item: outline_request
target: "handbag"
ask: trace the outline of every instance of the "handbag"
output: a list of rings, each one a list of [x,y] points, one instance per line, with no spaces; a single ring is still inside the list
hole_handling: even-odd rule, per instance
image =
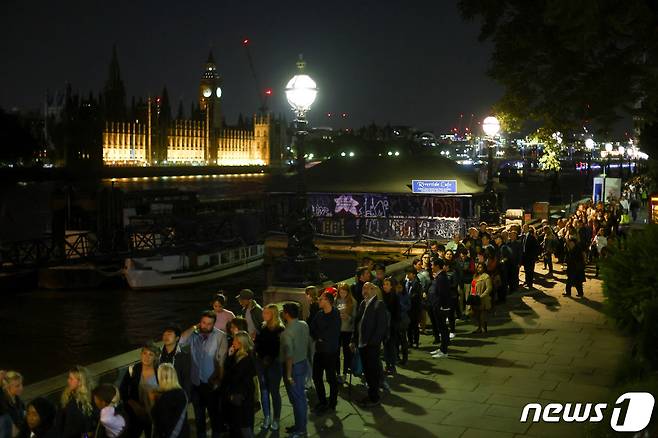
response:
[[[352,375],[356,376],[360,376],[359,377],[363,375],[363,366],[358,348],[354,351],[352,362]]]
[[[467,298],[466,303],[467,305],[474,306],[479,306],[481,301],[480,296],[478,295],[469,295]]]

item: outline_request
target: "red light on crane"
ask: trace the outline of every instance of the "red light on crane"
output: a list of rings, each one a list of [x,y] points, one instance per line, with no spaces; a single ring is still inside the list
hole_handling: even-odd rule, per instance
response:
[[[245,38],[242,43],[244,44],[242,45],[248,45],[250,41],[248,38]]]
[[[265,90],[265,95],[270,96],[272,95],[272,90],[273,89],[269,88]]]

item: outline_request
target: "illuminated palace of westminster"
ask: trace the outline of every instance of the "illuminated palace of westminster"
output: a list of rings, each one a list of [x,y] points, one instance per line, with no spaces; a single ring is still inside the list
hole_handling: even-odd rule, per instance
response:
[[[268,113],[254,116],[252,129],[233,129],[223,126],[221,106],[222,88],[216,65],[211,52],[208,58],[200,83],[199,92],[199,116],[198,120],[184,119],[165,120],[161,116],[161,98],[149,98],[144,116],[145,120],[134,120],[122,122],[107,120],[103,131],[102,142],[103,165],[114,166],[191,165],[222,165],[226,166],[259,165],[268,166],[278,159],[280,149],[282,125],[274,122]],[[117,63],[115,74],[110,66],[110,82],[114,73],[120,82]]]

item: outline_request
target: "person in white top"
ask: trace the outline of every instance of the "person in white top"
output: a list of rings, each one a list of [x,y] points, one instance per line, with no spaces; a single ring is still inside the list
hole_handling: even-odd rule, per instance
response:
[[[98,438],[104,437],[115,438],[122,434],[126,426],[126,421],[121,409],[117,408],[120,398],[118,389],[114,385],[108,384],[102,384],[95,388],[92,393],[95,405],[100,411],[100,420],[94,437]]]

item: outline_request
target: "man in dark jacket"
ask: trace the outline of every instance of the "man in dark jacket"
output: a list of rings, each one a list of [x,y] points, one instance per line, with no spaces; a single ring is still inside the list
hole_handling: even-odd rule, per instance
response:
[[[363,302],[359,305],[351,344],[352,348],[358,347],[368,387],[368,396],[361,401],[363,407],[372,407],[380,404],[379,388],[382,381],[382,369],[380,359],[381,345],[387,334],[388,328],[385,304],[377,299],[377,286],[367,281],[363,287]]]
[[[583,284],[585,280],[585,254],[581,246],[577,242],[575,238],[572,238],[567,241],[565,259],[567,266],[567,273],[566,290],[563,296],[571,297],[571,288],[575,285],[578,297],[583,297]]]
[[[189,400],[191,400],[191,357],[189,347],[182,348],[179,344],[181,330],[176,324],[169,324],[164,329],[162,335],[163,346],[159,361],[161,363],[171,363],[176,370],[179,383],[182,388],[185,392]]]
[[[371,281],[372,273],[368,266],[362,266],[357,269],[355,275],[355,283],[351,287],[351,292],[353,297],[359,305],[363,300],[363,296],[362,289],[365,283]]]
[[[437,358],[446,357],[449,341],[449,331],[446,319],[450,311],[450,307],[453,303],[450,290],[450,281],[447,274],[448,266],[442,259],[436,259],[433,264],[434,271],[436,272],[434,280],[430,288],[429,299],[440,339],[440,348],[430,353],[432,357]]]
[[[521,242],[518,239],[518,232],[514,229],[509,231],[509,240],[508,245],[510,249],[508,277],[509,291],[514,292],[518,290],[519,286],[519,268],[522,262],[522,254],[523,250]]]
[[[409,316],[410,322],[408,332],[409,346],[418,348],[419,344],[420,330],[420,324],[422,309],[422,286],[417,277],[417,273],[414,267],[409,267],[406,271],[406,278],[404,284],[404,288],[407,294],[409,295],[411,303],[411,308],[409,312]]]
[[[325,292],[318,299],[320,310],[314,317],[309,328],[311,336],[315,342],[315,351],[313,359],[313,379],[319,402],[315,409],[316,414],[320,414],[330,409],[335,410],[337,403],[338,389],[336,364],[338,363],[337,357],[339,353],[341,325],[340,314],[334,306],[334,297],[330,292]],[[330,387],[330,395],[327,401],[323,378],[323,372]]]
[[[540,247],[535,235],[535,229],[528,226],[527,231],[524,233],[522,243],[522,261],[526,280],[525,281],[526,286],[530,289],[534,288],[533,284],[535,263],[540,253]]]
[[[256,302],[254,294],[250,289],[242,289],[236,298],[239,302],[242,308],[241,316],[242,316],[247,320],[248,332],[253,339],[257,333],[261,330],[263,321],[262,312],[262,307]]]

